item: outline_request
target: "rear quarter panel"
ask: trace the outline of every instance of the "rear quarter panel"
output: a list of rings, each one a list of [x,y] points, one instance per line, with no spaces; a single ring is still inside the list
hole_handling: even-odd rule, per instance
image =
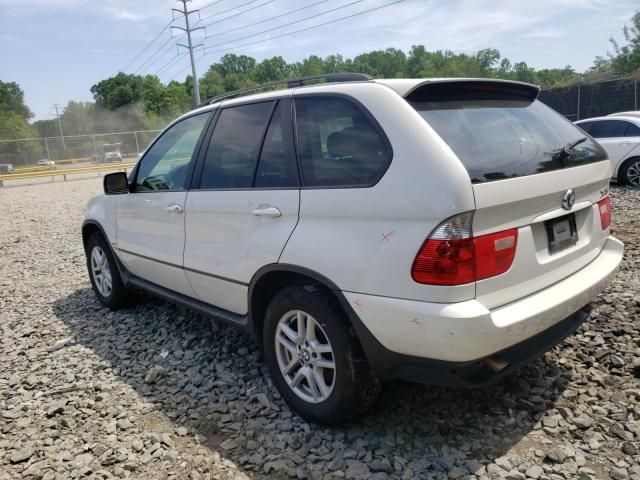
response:
[[[425,286],[414,282],[411,276],[411,268],[416,254],[430,232],[447,217],[475,208],[471,182],[465,169],[450,149],[407,102],[388,87],[376,83],[339,85],[339,93],[350,95],[366,107],[384,130],[393,148],[393,158],[387,172],[377,184],[368,188],[315,188],[302,190],[299,222],[279,261],[309,268],[331,279],[341,290],[368,294],[437,302],[463,301],[474,297],[476,287],[472,284],[454,287]],[[294,92],[294,96],[305,93],[338,93],[337,86],[324,85]]]

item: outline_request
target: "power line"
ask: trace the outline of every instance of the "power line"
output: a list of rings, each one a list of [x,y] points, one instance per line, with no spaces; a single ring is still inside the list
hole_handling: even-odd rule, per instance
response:
[[[185,54],[186,52],[184,53],[180,53],[173,57],[158,70],[155,74],[157,76],[161,75],[163,72],[167,70],[176,65]]]
[[[125,71],[137,60],[143,55],[160,36],[166,31],[173,21],[173,20],[166,25],[160,31],[134,58],[130,60],[124,68],[120,69],[120,71]]]
[[[304,21],[331,13],[335,11],[343,9],[351,6],[358,3],[361,3],[365,0],[355,0],[351,2],[307,17],[300,19],[275,27],[269,29],[232,40],[208,46],[212,48],[225,45],[257,36],[277,30],[293,25],[300,23]]]
[[[395,0],[395,1],[346,16],[335,19],[325,22],[275,36],[268,39],[251,42],[213,51],[208,52],[203,56],[206,56],[217,53],[225,52],[236,49],[259,44],[267,42],[281,38],[298,33],[300,33],[324,26],[344,20],[345,20],[385,8],[404,2],[406,0]]]
[[[313,7],[323,3],[326,3],[331,0],[321,0],[311,4],[282,14],[239,27],[238,27],[218,33],[211,35],[207,35],[207,38],[211,38],[229,33],[236,31],[245,29],[256,25],[264,23],[296,13]]]
[[[173,75],[170,79],[170,81],[171,81],[175,80],[178,76],[190,68],[190,65],[187,65],[187,66],[181,69]],[[206,56],[206,53],[203,54],[196,58],[196,62],[205,56]]]
[[[216,0],[214,1],[213,1],[198,8],[201,10],[211,7],[224,1],[226,0]]]
[[[200,19],[200,23],[211,18],[213,18],[238,9],[250,4],[251,4],[256,2],[260,0],[251,0],[249,1],[244,3],[228,9],[212,15]]]
[[[198,60],[206,56],[216,53],[226,52],[227,51],[267,42],[280,38],[310,30],[352,18],[398,4],[406,0],[395,0],[395,1],[346,16],[335,19],[325,22],[282,34],[268,39],[251,42],[215,51],[205,53],[198,58]],[[187,66],[175,74],[172,78],[172,80],[189,68]]]
[[[154,62],[149,63],[162,49],[176,37],[170,37],[136,70],[133,74],[137,74],[143,72],[157,62],[157,60],[166,54],[169,49],[165,49],[160,56],[153,61]],[[183,35],[177,37],[179,40]]]
[[[206,28],[211,26],[217,24],[221,23],[232,18],[234,18],[243,14],[260,8],[263,6],[274,2],[276,0],[267,0],[266,2],[234,14],[228,16],[216,21],[210,23],[203,26]],[[205,18],[212,18],[220,15],[215,15]]]

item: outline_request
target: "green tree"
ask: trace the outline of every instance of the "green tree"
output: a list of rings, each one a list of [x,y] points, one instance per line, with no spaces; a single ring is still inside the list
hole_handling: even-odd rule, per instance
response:
[[[0,81],[0,140],[27,139],[36,137],[37,133],[36,129],[29,124],[28,120],[32,117],[32,113],[24,101],[24,93],[20,87],[16,82],[6,82]],[[8,154],[29,153],[37,153],[41,150],[38,141],[26,140],[28,141],[21,140],[14,142],[0,142],[0,153]]]
[[[404,76],[407,60],[406,54],[402,51],[394,48],[389,48],[385,50],[379,50],[370,52],[356,56],[353,60],[353,65],[356,71],[369,74],[375,77],[384,78],[394,78]]]
[[[90,90],[98,106],[110,110],[115,110],[121,107],[142,101],[143,95],[143,77],[135,75],[129,75],[119,72],[116,76],[103,80],[97,84],[93,85]]]
[[[612,38],[610,41],[614,48],[615,53],[610,56],[611,60],[611,65],[612,71],[616,74],[630,74],[640,69],[640,11],[637,11],[631,19],[632,23],[630,27],[626,25],[623,28],[623,32],[624,38],[627,43],[624,45],[620,45]]]
[[[30,119],[33,115],[24,100],[24,92],[16,82],[6,82],[0,81],[0,112],[10,112],[15,114],[24,119]]]
[[[256,65],[253,74],[253,80],[257,83],[265,83],[278,80],[281,80],[291,76],[292,69],[280,55],[269,59],[266,59]]]

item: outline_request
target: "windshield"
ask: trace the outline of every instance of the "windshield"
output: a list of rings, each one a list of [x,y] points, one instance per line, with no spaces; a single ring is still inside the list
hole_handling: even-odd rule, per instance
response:
[[[590,138],[575,144],[584,137],[584,133],[564,118],[537,100],[458,99],[442,101],[416,102],[410,103],[452,149],[467,169],[473,183],[479,183],[529,175],[607,160],[606,152]]]

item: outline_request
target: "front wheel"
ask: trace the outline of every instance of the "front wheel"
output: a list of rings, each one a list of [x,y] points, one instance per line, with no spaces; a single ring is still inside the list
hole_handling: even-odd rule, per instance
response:
[[[85,247],[87,258],[87,267],[93,289],[96,296],[101,303],[107,307],[113,309],[118,309],[125,305],[127,300],[127,292],[120,275],[115,259],[107,242],[100,233],[94,233],[89,239]]]
[[[275,385],[289,405],[308,421],[325,424],[338,424],[364,411],[376,400],[380,387],[379,381],[373,376],[358,340],[352,332],[345,315],[331,294],[314,285],[286,287],[275,296],[267,309],[263,334],[263,344],[266,361]]]
[[[619,175],[620,183],[623,185],[634,187],[640,187],[640,157],[636,157],[628,160],[620,167],[620,171]]]

